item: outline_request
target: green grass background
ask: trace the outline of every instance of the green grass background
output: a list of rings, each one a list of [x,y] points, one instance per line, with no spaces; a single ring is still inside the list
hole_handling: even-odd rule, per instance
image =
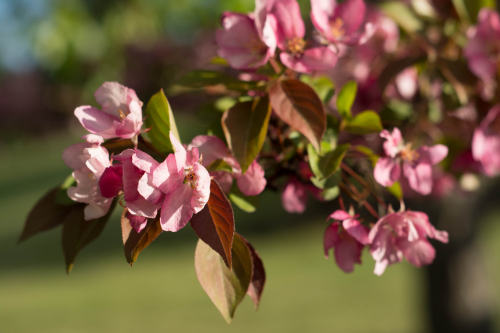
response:
[[[47,232],[20,244],[16,243],[29,209],[47,189],[61,181],[69,171],[60,158],[63,148],[79,140],[76,135],[60,134],[54,136],[0,144],[0,210],[2,214],[0,229],[0,332],[36,332],[41,333],[104,332],[229,332],[423,332],[426,328],[423,301],[423,273],[405,263],[390,267],[381,278],[372,274],[373,262],[365,250],[362,266],[358,266],[353,274],[345,274],[338,269],[332,259],[326,260],[322,253],[322,234],[326,224],[323,218],[306,215],[297,217],[283,213],[276,194],[267,194],[261,200],[261,210],[253,214],[237,213],[237,228],[252,242],[263,258],[268,277],[260,308],[257,312],[248,298],[243,301],[231,325],[227,325],[198,284],[193,267],[193,256],[196,240],[190,227],[176,234],[165,233],[140,255],[138,262],[131,268],[123,257],[118,215],[114,216],[99,239],[80,253],[71,276],[66,276],[60,243],[60,228]],[[497,216],[491,216],[482,233],[482,248],[489,269],[493,299],[500,299],[499,280],[500,227]],[[258,222],[260,232],[255,232],[248,226]],[[500,313],[496,306],[496,318]]]

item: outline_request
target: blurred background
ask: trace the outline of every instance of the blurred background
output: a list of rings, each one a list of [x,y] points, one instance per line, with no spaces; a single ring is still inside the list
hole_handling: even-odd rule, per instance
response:
[[[118,215],[114,216],[101,237],[80,253],[70,277],[66,275],[60,244],[60,228],[41,234],[25,243],[16,244],[29,209],[47,189],[62,181],[70,171],[61,160],[61,151],[84,134],[72,115],[75,106],[94,103],[93,92],[104,81],[118,81],[136,90],[143,102],[161,88],[166,89],[191,69],[206,66],[210,58],[215,55],[214,31],[224,10],[250,12],[254,5],[252,0],[185,0],[181,1],[147,0],[0,0],[0,211],[4,214],[0,229],[0,332],[151,332],[203,330],[207,332],[306,332],[428,332],[432,323],[446,318],[434,318],[429,295],[438,295],[441,291],[427,287],[429,276],[444,274],[437,266],[429,271],[415,269],[405,262],[391,267],[380,277],[373,276],[373,261],[365,250],[363,264],[351,274],[345,274],[330,260],[325,260],[322,251],[322,237],[326,224],[324,217],[334,209],[326,205],[313,206],[304,216],[292,216],[281,211],[278,193],[267,193],[262,196],[259,210],[251,215],[236,210],[237,229],[252,242],[263,258],[268,277],[260,308],[256,313],[247,298],[237,311],[235,320],[228,326],[198,284],[193,267],[193,256],[196,239],[189,227],[176,234],[165,233],[144,252],[133,268],[129,267],[123,255]],[[469,260],[480,266],[480,278],[456,286],[455,297],[474,300],[458,310],[485,320],[489,331],[500,328],[500,268],[498,256],[500,252],[500,212],[489,209],[475,219],[474,257],[458,257],[457,267]],[[188,142],[205,127],[192,97],[173,96],[170,100],[183,141]],[[448,221],[464,207],[453,206],[446,209]],[[438,247],[436,266],[446,249]],[[453,273],[459,279],[470,274],[459,270]]]

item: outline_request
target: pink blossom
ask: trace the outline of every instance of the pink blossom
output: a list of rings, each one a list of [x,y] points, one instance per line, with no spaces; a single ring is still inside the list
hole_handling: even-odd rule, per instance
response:
[[[85,220],[90,220],[99,218],[107,214],[113,200],[102,196],[99,187],[99,180],[105,169],[111,165],[108,151],[100,145],[103,141],[102,137],[90,134],[84,137],[87,142],[75,144],[65,149],[63,153],[63,161],[73,170],[72,174],[77,183],[77,187],[70,187],[67,191],[68,197],[75,201],[87,204],[84,210],[84,216]]]
[[[226,59],[233,68],[242,69],[255,69],[267,63],[270,57],[274,56],[275,47],[268,47],[261,39],[258,32],[253,18],[249,15],[235,13],[227,12],[222,15],[222,25],[223,29],[219,29],[216,33],[216,39],[218,47],[218,55]]]
[[[373,30],[370,24],[367,28],[364,24],[366,8],[365,4],[363,0],[347,0],[339,4],[334,0],[311,0],[311,18],[314,25],[324,39],[332,43],[357,44],[360,40],[368,38],[369,31]]]
[[[482,121],[479,126],[474,132],[472,143],[472,155],[475,160],[479,161],[485,173],[490,176],[494,176],[500,173],[500,105],[497,105],[490,109],[487,115]]]
[[[147,218],[155,218],[158,210],[161,205],[162,193],[152,185],[152,171],[160,164],[147,154],[137,149],[128,149],[113,158],[119,163],[106,169],[100,179],[99,183],[102,195],[106,197],[113,197],[117,195],[120,190],[123,190],[124,197],[128,211],[128,217],[137,232],[140,232],[145,225]]]
[[[319,72],[331,69],[337,61],[337,55],[330,48],[323,46],[308,45],[309,43],[304,40],[305,32],[305,27],[301,16],[299,4],[294,0],[275,0],[264,2],[260,1],[256,7],[256,12],[257,22],[265,22],[264,24],[270,26],[275,33],[277,47],[281,50],[280,59],[283,64],[294,71],[305,73]],[[262,26],[262,23],[257,24]]]
[[[290,213],[303,213],[306,209],[308,189],[307,185],[306,185],[294,178],[291,178],[285,186],[283,191],[281,195],[281,199],[282,205],[285,210]]]
[[[399,73],[394,80],[394,83],[388,86],[385,92],[387,96],[392,97],[401,98],[407,100],[411,100],[415,95],[418,89],[418,73],[416,67],[409,67]]]
[[[464,51],[466,57],[470,68],[473,73],[484,81],[486,85],[494,84],[494,78],[497,72],[498,65],[500,60],[500,18],[498,13],[491,9],[483,8],[479,13],[477,26],[472,27],[467,31],[468,41]]]
[[[231,154],[224,142],[216,136],[207,136],[201,135],[194,138],[189,146],[191,148],[197,148],[201,155],[202,163],[205,167],[209,167],[212,163],[218,160],[224,161],[232,168],[232,172],[220,171],[211,172],[211,174],[219,183],[226,193],[230,191],[233,180],[235,178],[239,189],[244,195],[253,196],[260,194],[265,188],[266,184],[266,180],[264,176],[264,171],[258,162],[254,160],[243,174],[239,164]]]
[[[134,90],[126,87],[116,82],[105,82],[99,87],[95,93],[96,101],[101,105],[101,109],[96,108],[88,105],[77,107],[74,112],[75,115],[85,129],[92,133],[100,135],[105,139],[113,138],[117,137],[122,138],[132,138],[139,134],[142,124],[142,103],[138,98]]]
[[[405,145],[400,132],[398,128],[394,128],[392,133],[386,130],[381,131],[380,136],[386,140],[383,145],[385,153],[388,157],[381,157],[377,162],[374,169],[374,176],[377,182],[384,186],[391,186],[395,181],[399,180],[401,173],[401,165],[402,163],[403,173],[409,184],[410,188],[423,195],[431,194],[433,181],[432,172],[432,166],[440,162],[446,157],[448,150],[446,146],[440,144],[432,146],[423,146],[417,149],[413,149],[409,143]]]
[[[435,254],[435,250],[426,238],[432,238],[444,243],[448,243],[448,232],[436,230],[430,223],[426,214],[421,212],[407,211],[402,212],[391,213],[381,218],[370,231],[369,235],[370,251],[373,258],[376,262],[374,273],[379,276],[384,272],[388,265],[402,261],[404,256],[412,265],[418,267],[430,264],[434,260]]]
[[[352,215],[342,210],[336,210],[328,217],[337,221],[329,225],[326,230],[324,236],[324,252],[326,257],[328,258],[330,249],[334,248],[334,254],[337,265],[345,272],[348,273],[353,271],[355,262],[361,264],[361,252],[364,246],[369,244],[368,233],[368,229],[357,220],[357,215]]]
[[[163,230],[176,232],[181,229],[188,223],[192,216],[202,210],[209,199],[210,193],[210,176],[208,172],[200,162],[200,156],[197,148],[193,148],[185,149],[172,132],[170,132],[170,139],[174,148],[174,153],[168,155],[166,159],[153,170],[152,184],[164,194],[164,197],[161,208],[160,223]]]

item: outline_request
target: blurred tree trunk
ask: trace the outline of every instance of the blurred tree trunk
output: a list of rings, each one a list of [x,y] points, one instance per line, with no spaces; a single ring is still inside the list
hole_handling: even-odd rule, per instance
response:
[[[427,268],[426,273],[427,291],[426,310],[429,316],[430,332],[479,333],[485,333],[494,332],[494,326],[492,312],[491,286],[484,265],[484,259],[481,254],[478,233],[487,212],[498,203],[500,196],[500,181],[491,182],[477,193],[464,195],[457,194],[438,203],[427,203],[423,210],[429,212],[431,221],[435,221],[439,228],[448,231],[450,236],[450,244],[435,244],[437,253],[435,262]]]

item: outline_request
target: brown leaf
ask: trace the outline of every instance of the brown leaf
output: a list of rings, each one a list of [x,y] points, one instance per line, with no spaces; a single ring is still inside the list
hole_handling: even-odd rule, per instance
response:
[[[239,235],[245,243],[249,250],[252,258],[252,277],[247,293],[252,300],[257,310],[263,291],[266,279],[266,275],[263,263],[260,257],[254,248],[246,239]]]
[[[234,216],[232,206],[218,183],[212,178],[210,188],[211,191],[209,201],[203,210],[191,218],[191,226],[199,237],[215,251],[220,254],[227,266],[231,268],[232,262],[231,251],[234,234]]]
[[[225,137],[231,150],[241,166],[242,172],[245,172],[252,162],[254,161],[261,150],[266,137],[271,110],[268,98],[262,98],[251,101],[236,103],[232,108],[224,112],[221,122]]]
[[[72,206],[57,204],[56,201],[58,194],[61,191],[59,186],[47,192],[35,205],[29,213],[25,223],[24,228],[19,239],[19,242],[23,241],[41,232],[49,230],[63,223],[65,218],[70,212]]]
[[[326,114],[321,100],[313,89],[308,85],[296,79],[284,79],[286,80],[276,81],[270,86],[269,91],[270,100],[273,110],[279,118],[306,137],[317,150],[319,150],[321,139],[326,129]]]
[[[74,261],[78,253],[87,245],[98,237],[102,232],[113,211],[116,201],[111,206],[107,214],[100,218],[86,221],[84,218],[84,204],[79,204],[71,206],[71,210],[64,220],[62,234],[62,243],[66,266],[67,273],[70,273],[73,267]]]
[[[147,224],[143,230],[138,234],[132,227],[127,217],[126,218],[127,209],[124,209],[121,219],[122,238],[124,246],[125,257],[127,261],[131,266],[136,261],[140,253],[156,239],[162,231],[159,217],[153,220],[153,219],[148,220]]]
[[[110,139],[105,141],[102,145],[104,147],[111,153],[114,154],[118,154],[122,152],[123,150],[128,149],[133,149],[135,146],[132,140],[128,139],[124,139],[117,138],[113,139]]]
[[[246,294],[252,277],[252,260],[250,251],[248,247],[240,236],[235,234],[232,250],[233,264],[232,269],[228,268],[218,253],[200,239],[198,242],[195,253],[195,268],[198,279],[202,287],[227,322],[230,322],[234,315],[235,310]]]

